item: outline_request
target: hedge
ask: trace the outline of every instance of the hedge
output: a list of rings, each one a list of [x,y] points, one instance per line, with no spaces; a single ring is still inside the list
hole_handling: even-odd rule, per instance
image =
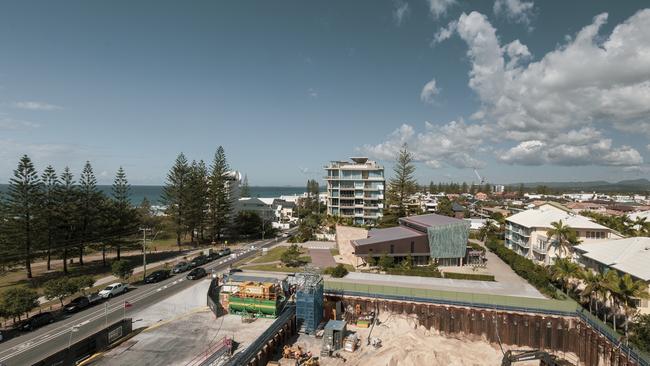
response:
[[[557,297],[557,292],[551,283],[551,278],[545,267],[536,264],[529,259],[519,255],[506,247],[495,239],[491,238],[486,243],[486,247],[497,255],[505,262],[520,276],[525,279],[542,293],[552,298]]]
[[[441,278],[442,276],[441,272],[437,270],[432,270],[428,268],[424,267],[419,268],[417,266],[416,268],[408,269],[391,268],[384,271],[388,274],[395,275],[430,277]]]
[[[482,274],[464,273],[444,272],[444,278],[455,279],[465,280],[488,281],[494,282],[496,278],[492,275]]]

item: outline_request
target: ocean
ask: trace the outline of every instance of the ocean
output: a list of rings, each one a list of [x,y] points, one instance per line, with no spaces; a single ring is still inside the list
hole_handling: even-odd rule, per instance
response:
[[[251,186],[250,189],[252,197],[278,197],[282,195],[300,195],[306,191],[306,187],[274,186]],[[160,203],[163,190],[163,186],[156,186],[134,185],[131,188],[130,200],[135,205],[139,204],[146,197],[153,205]],[[98,185],[99,190],[110,196],[111,190],[111,185]],[[0,184],[0,192],[6,192],[8,188],[8,184]]]

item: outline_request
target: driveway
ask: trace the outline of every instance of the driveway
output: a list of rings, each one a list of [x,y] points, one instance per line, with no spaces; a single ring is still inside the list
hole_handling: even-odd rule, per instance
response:
[[[337,264],[332,255],[329,249],[309,249],[309,253],[312,261],[312,265],[316,267],[323,268],[332,267],[337,265]]]

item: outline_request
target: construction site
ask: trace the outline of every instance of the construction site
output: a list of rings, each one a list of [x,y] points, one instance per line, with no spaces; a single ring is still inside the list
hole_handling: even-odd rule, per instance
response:
[[[307,271],[293,275],[278,274],[274,280],[240,273],[223,278],[213,297],[219,300],[218,311],[240,315],[242,319],[271,318],[276,320],[245,349],[222,359],[224,365],[281,365],[285,366],[346,365],[535,365],[588,365],[648,366],[647,362],[637,354],[611,338],[587,318],[569,305],[548,299],[534,299],[454,293],[456,301],[448,301],[449,293],[430,293],[417,289],[378,287],[374,289],[361,283],[351,284],[324,278],[316,272]],[[462,294],[464,301],[458,301]]]

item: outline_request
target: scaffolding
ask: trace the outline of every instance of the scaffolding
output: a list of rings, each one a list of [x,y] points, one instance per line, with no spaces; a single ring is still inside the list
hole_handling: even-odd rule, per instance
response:
[[[311,334],[315,332],[321,322],[323,314],[323,280],[320,274],[310,271],[301,273],[297,273],[296,276],[297,287],[296,292],[296,318],[300,325],[300,332]]]

